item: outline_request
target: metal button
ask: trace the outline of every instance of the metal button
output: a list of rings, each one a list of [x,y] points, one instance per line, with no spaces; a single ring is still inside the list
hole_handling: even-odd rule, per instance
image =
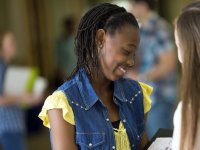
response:
[[[136,145],[132,144],[132,148],[133,147]]]
[[[123,121],[125,124],[126,120],[126,119],[124,119]]]
[[[112,149],[115,149],[115,146],[112,146]]]
[[[109,118],[106,118],[106,121],[109,121]]]
[[[90,147],[94,144],[91,143],[89,143],[89,147]]]

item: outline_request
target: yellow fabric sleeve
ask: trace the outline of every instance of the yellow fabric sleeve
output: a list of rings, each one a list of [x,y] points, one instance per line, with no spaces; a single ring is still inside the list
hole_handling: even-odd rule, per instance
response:
[[[151,105],[152,101],[151,102],[150,96],[153,90],[154,89],[150,86],[142,82],[139,82],[140,85],[142,89],[143,93],[143,98],[145,99],[143,99],[144,113],[146,113],[151,109]]]
[[[72,109],[69,104],[67,99],[65,95],[62,91],[57,91],[55,92],[46,99],[42,109],[40,113],[39,114],[39,118],[43,121],[43,125],[49,128],[50,128],[50,126],[48,116],[48,110],[53,109],[62,109],[63,115],[64,120],[73,125],[75,125],[74,116]]]

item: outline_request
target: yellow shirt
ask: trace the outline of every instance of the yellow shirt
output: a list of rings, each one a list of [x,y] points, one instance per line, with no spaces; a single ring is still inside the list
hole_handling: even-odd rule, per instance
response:
[[[62,91],[56,91],[46,99],[42,109],[39,115],[39,118],[43,121],[43,125],[49,128],[50,128],[50,126],[48,116],[48,110],[53,109],[62,109],[63,115],[64,120],[73,125],[75,125],[73,110],[72,109],[68,102],[68,101],[65,95]],[[126,129],[124,127],[122,122],[120,122],[119,129],[114,129],[115,132],[114,132],[116,143],[116,149],[119,150],[130,150],[129,142],[128,137],[126,133]],[[140,85],[142,89],[143,93],[143,97],[144,97],[143,101],[144,109],[144,113],[146,113],[150,110],[151,106],[151,102],[150,95],[152,92],[153,88],[144,83],[140,82]]]

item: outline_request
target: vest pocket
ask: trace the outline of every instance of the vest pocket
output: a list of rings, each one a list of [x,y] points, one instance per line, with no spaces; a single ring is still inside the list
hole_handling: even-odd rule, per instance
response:
[[[102,148],[103,144],[105,141],[105,133],[83,133],[77,132],[76,135],[76,142],[81,148],[82,150],[82,148],[85,149],[98,149]]]

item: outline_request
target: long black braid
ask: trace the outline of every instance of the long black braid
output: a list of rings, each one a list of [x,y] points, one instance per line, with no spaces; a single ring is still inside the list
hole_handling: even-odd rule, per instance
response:
[[[122,27],[123,25],[128,24],[132,25],[135,27],[139,28],[138,24],[134,16],[126,11],[123,7],[120,7],[116,5],[107,3],[103,3],[103,4],[98,5],[88,11],[82,18],[79,25],[75,41],[75,51],[77,56],[78,62],[77,60],[77,65],[71,76],[68,78],[70,78],[75,75],[78,70],[83,67],[88,72],[86,73],[91,74],[92,70],[94,72],[98,72],[99,66],[99,60],[97,46],[96,37],[96,33],[98,29],[103,29],[110,34],[114,34],[116,30]]]

